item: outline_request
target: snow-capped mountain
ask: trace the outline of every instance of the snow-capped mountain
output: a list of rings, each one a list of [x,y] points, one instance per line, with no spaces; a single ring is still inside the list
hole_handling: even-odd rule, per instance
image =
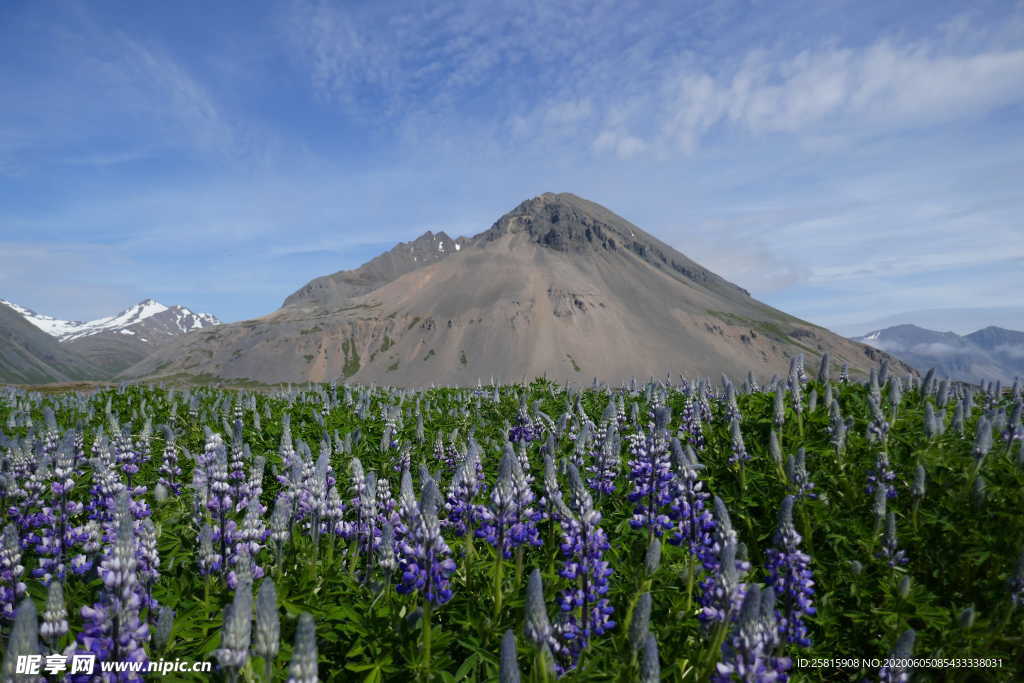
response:
[[[86,322],[62,320],[40,313],[6,300],[0,301],[19,313],[29,322],[62,342],[67,342],[84,337],[111,331],[130,336],[144,336],[151,331],[158,336],[176,335],[219,324],[219,320],[211,314],[194,312],[182,306],[166,306],[152,299],[146,299],[114,315]]]
[[[56,339],[60,344],[77,353],[112,375],[145,357],[172,338],[200,329],[220,324],[219,320],[211,314],[194,312],[183,306],[166,306],[152,299],[146,299],[114,315],[84,322],[64,320],[40,313],[10,301],[0,300],[37,328]]]

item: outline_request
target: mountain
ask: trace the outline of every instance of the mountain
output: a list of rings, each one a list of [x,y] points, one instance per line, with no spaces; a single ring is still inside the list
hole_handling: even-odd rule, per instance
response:
[[[933,368],[941,375],[957,380],[970,382],[995,381],[1012,382],[1015,377],[1024,376],[1024,333],[991,326],[963,336],[950,332],[939,332],[908,324],[904,324],[873,331],[854,340],[888,352],[921,371]]]
[[[85,358],[61,345],[58,341],[25,320],[21,314],[7,305],[0,303],[0,382],[27,384],[74,381],[99,377],[103,372]]]
[[[286,299],[283,307],[261,318],[205,329],[174,340],[122,374],[123,378],[208,376],[265,382],[340,380],[422,387],[431,383],[475,384],[479,378],[513,382],[544,375],[553,379],[588,383],[594,375],[607,382],[670,373],[706,376],[786,373],[791,355],[804,352],[810,370],[827,350],[837,365],[845,361],[856,371],[875,365],[885,354],[771,308],[604,207],[571,194],[545,194],[522,203],[480,234],[455,240],[428,232],[414,242],[400,245],[360,268],[316,279]],[[893,371],[911,370],[893,359]]]
[[[173,337],[221,323],[218,319],[210,314],[196,313],[182,306],[166,306],[152,299],[146,299],[114,315],[86,322],[63,320],[39,313],[5,300],[0,301],[21,315],[26,321],[57,340],[62,346],[88,360],[102,374],[93,378],[110,377],[140,360]]]
[[[435,233],[428,231],[414,241],[400,243],[390,250],[378,256],[355,270],[340,271],[330,275],[316,278],[284,300],[284,306],[321,305],[332,305],[371,291],[411,271],[438,261],[448,255],[459,251],[466,242],[466,238],[452,239],[443,232]]]

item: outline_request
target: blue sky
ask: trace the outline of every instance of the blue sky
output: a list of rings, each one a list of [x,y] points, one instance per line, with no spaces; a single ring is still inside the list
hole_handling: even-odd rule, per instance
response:
[[[933,322],[964,333],[989,322],[1024,328],[1024,2],[622,2],[389,2],[87,3],[8,0],[0,5],[0,296],[56,316],[83,319],[107,315],[147,296],[236,320],[266,314],[311,277],[358,265],[382,250],[431,228],[454,235],[479,233],[521,200],[546,191],[568,191],[598,201],[778,308],[845,333],[904,312],[932,311]]]

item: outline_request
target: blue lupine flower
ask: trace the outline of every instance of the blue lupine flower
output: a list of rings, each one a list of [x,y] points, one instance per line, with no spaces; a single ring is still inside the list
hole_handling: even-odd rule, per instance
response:
[[[883,683],[907,683],[910,679],[910,668],[900,665],[912,657],[916,633],[912,628],[903,632],[899,638],[890,656],[886,661],[892,661],[896,666],[883,666],[879,671],[879,680]]]
[[[899,548],[897,539],[895,514],[891,511],[888,511],[886,519],[886,528],[884,536],[882,548],[878,556],[886,560],[890,567],[907,564],[909,560],[906,555],[905,551]]]
[[[787,460],[785,470],[790,485],[795,492],[796,498],[817,499],[817,494],[813,492],[815,484],[810,481],[806,466],[805,457],[806,459],[805,449],[801,446],[795,454],[790,456]]]
[[[398,544],[399,568],[402,573],[401,582],[397,589],[401,593],[410,593],[417,590],[421,591],[426,599],[435,604],[444,604],[451,598],[450,577],[456,570],[456,564],[450,557],[451,551],[440,532],[440,523],[437,517],[437,503],[440,496],[433,479],[428,479],[424,485],[420,503],[410,499],[406,487],[407,471],[403,476],[403,493],[401,502],[402,520],[408,531]]]
[[[599,636],[616,625],[611,616],[614,610],[605,596],[609,588],[608,580],[613,571],[603,556],[610,547],[606,533],[600,528],[601,514],[594,509],[576,467],[570,463],[567,468],[574,499],[578,502],[577,515],[561,521],[563,530],[561,550],[565,559],[559,575],[571,582],[570,587],[560,592],[558,602],[563,614],[556,628],[563,647],[557,654],[559,672],[568,671],[575,667],[580,654],[594,636]]]
[[[728,621],[737,615],[746,591],[746,584],[741,580],[750,567],[750,563],[738,557],[740,549],[736,532],[733,528],[727,509],[721,499],[714,496],[714,517],[715,525],[712,548],[706,550],[701,558],[707,575],[700,585],[702,593],[699,599],[702,609],[698,617],[705,624]]]
[[[746,449],[742,435],[739,418],[736,416],[732,416],[730,421],[731,441],[731,451],[728,462],[731,464],[741,463],[750,460],[750,456]]]
[[[693,449],[688,445],[683,449],[677,440],[673,440],[672,445],[673,459],[676,476],[673,481],[672,499],[669,505],[670,517],[674,522],[674,532],[668,543],[687,548],[691,554],[705,564],[714,552],[714,538],[715,522],[710,512],[706,507],[706,502],[710,495],[703,487],[703,483],[699,477],[699,470],[704,466],[699,463]]]
[[[775,546],[767,550],[767,561],[768,581],[782,601],[778,614],[780,633],[787,641],[807,648],[811,645],[804,619],[805,615],[813,615],[817,612],[813,606],[814,585],[813,574],[809,567],[811,558],[800,549],[801,537],[794,526],[792,516],[794,496],[786,496],[782,502],[779,515],[779,524],[774,537]]]
[[[530,442],[537,438],[538,432],[533,423],[528,412],[525,397],[521,399],[515,423],[507,432],[507,440],[513,443],[524,442]]]
[[[763,590],[756,583],[747,589],[736,625],[722,647],[723,658],[717,665],[711,680],[717,683],[726,683],[737,679],[754,683],[783,683],[788,680],[787,672],[792,666],[791,659],[774,655],[779,643],[779,630],[776,623],[775,596],[771,587]]]
[[[689,445],[693,447],[695,451],[700,452],[705,448],[706,444],[700,417],[695,399],[692,396],[687,399],[682,411],[679,432],[680,439]]]
[[[20,541],[17,529],[13,523],[8,523],[3,530],[2,542],[0,540],[0,618],[7,621],[14,621],[17,605],[25,595],[26,585],[20,580],[24,571]]]
[[[122,661],[147,662],[144,646],[150,637],[148,624],[140,618],[140,610],[143,606],[142,586],[139,580],[134,523],[126,490],[120,494],[116,509],[117,534],[98,566],[99,575],[103,582],[99,601],[90,607],[81,607],[84,626],[78,637],[76,652],[94,654],[99,661]],[[115,679],[121,681],[143,681],[138,672],[120,672]]]
[[[668,408],[660,407],[656,409],[655,423],[649,434],[642,430],[628,437],[632,458],[629,462],[630,470],[629,476],[634,486],[628,497],[630,501],[636,503],[630,523],[633,528],[648,528],[653,535],[661,536],[663,532],[671,527],[671,519],[662,509],[672,501],[672,482],[674,477],[671,466],[667,426],[670,414]]]
[[[476,536],[483,539],[500,551],[506,559],[511,558],[513,549],[524,544],[538,546],[542,544],[535,522],[536,521],[532,507],[533,493],[520,479],[517,486],[515,474],[520,465],[507,443],[507,447],[500,462],[498,479],[491,493],[490,505],[478,507],[479,527],[476,531]]]
[[[872,494],[880,487],[885,490],[886,498],[891,499],[896,497],[897,492],[892,482],[896,479],[896,475],[889,462],[886,452],[880,451],[878,454],[875,465],[868,475],[865,489],[867,493]]]

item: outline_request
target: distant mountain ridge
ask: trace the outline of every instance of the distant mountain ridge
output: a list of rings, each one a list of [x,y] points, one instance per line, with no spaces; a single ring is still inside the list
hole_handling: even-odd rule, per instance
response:
[[[994,381],[1012,382],[1016,377],[1024,377],[1024,333],[994,326],[990,326],[965,335],[948,332],[940,332],[908,324],[879,329],[852,339],[890,353],[921,371],[933,368],[939,373],[953,379],[969,382]]]
[[[316,278],[287,298],[281,308],[262,317],[206,329],[175,339],[120,375],[123,379],[211,377],[272,383],[331,380],[411,386],[438,384],[475,384],[479,377],[512,383],[542,375],[558,381],[624,381],[631,377],[664,376],[666,372],[718,377],[721,372],[744,377],[748,370],[764,377],[787,372],[792,355],[803,353],[810,368],[827,351],[837,368],[843,363],[862,373],[888,355],[758,302],[745,290],[729,282],[604,207],[570,193],[545,194],[523,201],[485,230],[468,238],[430,232],[401,244],[356,269]],[[890,359],[894,372],[915,372],[895,359]]]
[[[196,313],[183,306],[167,306],[148,298],[113,315],[86,322],[65,320],[44,314],[6,300],[0,300],[1,307],[18,314],[25,321],[55,341],[63,350],[63,356],[76,358],[91,380],[109,378],[140,360],[172,338],[196,330],[221,324],[215,316],[205,313]],[[67,371],[53,373],[54,381],[62,381]]]

